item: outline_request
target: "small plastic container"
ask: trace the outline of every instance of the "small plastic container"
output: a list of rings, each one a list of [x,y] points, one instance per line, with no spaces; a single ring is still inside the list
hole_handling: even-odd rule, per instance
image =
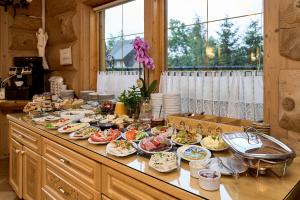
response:
[[[199,180],[198,178],[198,183],[201,188],[205,190],[211,191],[218,190],[220,186],[220,180],[221,176],[220,172],[213,170],[207,169],[203,169],[198,172]]]
[[[205,159],[207,160],[199,160],[191,161],[189,162],[190,170],[190,175],[195,178],[199,178],[198,171],[199,173],[199,170],[205,169],[209,161],[209,159]]]

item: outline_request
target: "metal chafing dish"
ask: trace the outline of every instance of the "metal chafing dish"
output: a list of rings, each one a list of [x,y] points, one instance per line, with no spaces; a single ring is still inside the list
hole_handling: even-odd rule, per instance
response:
[[[245,132],[241,132],[223,133],[222,137],[224,141],[228,145],[235,156],[239,158],[251,169],[255,171],[255,175],[258,176],[266,173],[267,170],[270,170],[279,176],[284,176],[287,167],[293,160],[296,155],[294,151],[289,147],[280,141],[268,135],[258,132],[251,132],[247,131]]]

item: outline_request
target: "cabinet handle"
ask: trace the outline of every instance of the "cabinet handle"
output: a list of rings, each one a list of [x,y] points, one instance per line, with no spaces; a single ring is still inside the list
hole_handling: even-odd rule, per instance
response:
[[[70,164],[70,161],[67,160],[63,158],[60,158],[59,161],[66,164]]]
[[[26,151],[21,151],[21,155],[23,155],[25,152]]]
[[[20,134],[17,136],[21,138],[24,136]]]
[[[58,188],[61,193],[65,195],[69,195],[69,193],[65,191],[62,187],[60,187]]]
[[[20,152],[20,150],[16,149],[15,152],[17,154],[21,153]]]

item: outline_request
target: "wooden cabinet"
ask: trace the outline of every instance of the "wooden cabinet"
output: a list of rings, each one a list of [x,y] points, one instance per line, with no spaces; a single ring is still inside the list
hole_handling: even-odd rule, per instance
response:
[[[9,181],[12,187],[20,199],[21,198],[28,200],[39,200],[41,192],[41,172],[40,174],[41,166],[41,156],[37,154],[28,148],[22,145],[18,142],[13,139],[10,139],[10,166]]]
[[[64,170],[49,162],[45,159],[43,157],[42,162],[42,183],[43,191],[49,194],[55,198],[53,199],[74,200],[100,200],[101,198],[100,193],[89,187],[80,183],[80,182],[76,181],[69,177],[68,176]],[[49,197],[48,196],[46,195],[48,199]]]
[[[14,123],[10,123],[10,136],[18,142],[28,147],[35,152],[40,154],[41,148],[41,136],[38,134],[30,130],[19,125]]]
[[[104,195],[102,195],[102,200],[111,200],[111,199]]]
[[[103,165],[102,168],[102,191],[105,195],[113,200],[158,200],[162,199],[167,200],[173,200],[177,199],[173,197],[148,185],[138,181],[111,168]]]
[[[9,180],[10,184],[16,193],[19,198],[22,198],[22,154],[21,156],[22,149],[22,145],[14,140],[12,138],[10,141],[10,148],[9,167]]]
[[[23,198],[26,200],[35,200],[40,199],[41,191],[41,156],[24,146],[23,147],[23,152],[22,150],[23,156],[23,162],[22,160],[23,166]]]
[[[71,150],[56,143],[47,139],[43,138],[42,141],[42,156],[52,163],[59,167],[63,168],[72,178],[82,182],[87,185],[92,187],[96,190],[99,190],[101,186],[100,185],[101,180],[100,178],[101,174],[100,169],[100,164]]]

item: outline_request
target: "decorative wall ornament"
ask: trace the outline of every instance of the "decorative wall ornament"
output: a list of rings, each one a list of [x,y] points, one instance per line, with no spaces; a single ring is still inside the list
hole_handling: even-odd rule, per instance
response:
[[[49,69],[49,68],[45,55],[45,48],[48,40],[48,36],[47,32],[46,32],[41,28],[39,28],[37,34],[36,32],[37,41],[38,41],[37,43],[38,55],[43,58],[43,65],[44,69]]]

